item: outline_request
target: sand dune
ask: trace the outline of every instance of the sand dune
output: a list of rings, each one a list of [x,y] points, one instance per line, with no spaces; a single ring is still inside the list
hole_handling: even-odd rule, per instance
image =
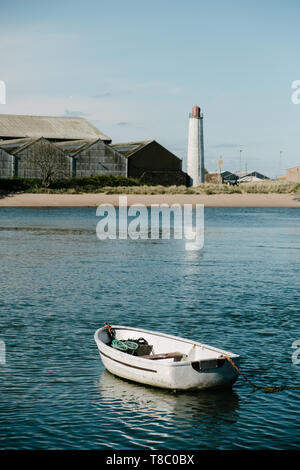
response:
[[[205,195],[166,194],[146,195],[128,195],[127,198],[128,205],[135,204],[142,204],[148,206],[152,204],[158,204],[165,203],[169,205],[176,203],[183,204],[203,204],[208,207],[283,207],[300,208],[300,199],[291,194],[279,194],[275,193],[263,194],[246,194],[227,194]],[[79,207],[90,206],[95,207],[101,204],[108,204],[119,205],[119,195],[111,195],[98,193],[74,194],[38,194],[25,193],[6,196],[0,198],[0,207]]]

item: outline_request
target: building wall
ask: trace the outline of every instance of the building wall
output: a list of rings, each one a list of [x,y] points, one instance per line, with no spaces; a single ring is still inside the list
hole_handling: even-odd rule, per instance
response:
[[[75,164],[75,172],[76,176],[106,175],[123,176],[127,176],[127,159],[123,155],[99,140],[83,150],[74,156]]]
[[[300,184],[300,166],[296,167],[287,169],[286,174],[286,180],[292,182],[299,182]]]
[[[219,174],[221,173],[206,173],[205,178],[205,182],[208,183],[217,184],[221,184],[223,181],[222,175]]]
[[[173,154],[156,142],[154,141],[142,148],[138,151],[132,155],[128,157],[128,177],[138,178],[142,176],[145,172],[159,172],[182,171],[182,161]]]
[[[0,148],[0,178],[8,178],[13,176],[13,156],[8,153],[4,150]]]
[[[34,156],[35,152],[40,149],[41,140],[40,140],[22,150],[16,154],[16,169],[15,176],[23,178],[42,178],[42,172],[40,166],[34,160]],[[52,147],[53,149],[53,154],[58,157],[60,161],[59,167],[59,171],[57,174],[58,177],[63,178],[69,178],[72,174],[72,162],[70,157],[60,150],[56,148],[53,144],[44,139],[43,138],[42,142],[48,149]]]

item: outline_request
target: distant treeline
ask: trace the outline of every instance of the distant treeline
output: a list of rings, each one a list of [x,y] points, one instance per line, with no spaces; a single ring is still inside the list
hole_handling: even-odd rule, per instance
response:
[[[51,190],[68,190],[73,189],[77,191],[92,192],[100,188],[106,187],[133,186],[141,186],[142,184],[139,180],[122,176],[102,175],[96,175],[98,176],[82,177],[75,177],[73,178],[56,180],[47,185],[47,188]],[[10,192],[37,192],[38,189],[46,189],[41,179],[27,178],[0,178],[0,190]]]

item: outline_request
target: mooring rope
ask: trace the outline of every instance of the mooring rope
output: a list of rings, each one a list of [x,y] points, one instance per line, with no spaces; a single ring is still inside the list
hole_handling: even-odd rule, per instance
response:
[[[114,336],[114,332],[111,326],[106,322],[104,322],[105,326],[108,331],[108,332],[112,339]]]
[[[253,390],[261,390],[265,392],[266,393],[276,393],[285,390],[300,390],[300,386],[259,386],[255,384],[248,378],[244,375],[235,363],[229,356],[225,355],[221,355],[220,358],[222,358],[226,359],[239,374],[250,384]]]

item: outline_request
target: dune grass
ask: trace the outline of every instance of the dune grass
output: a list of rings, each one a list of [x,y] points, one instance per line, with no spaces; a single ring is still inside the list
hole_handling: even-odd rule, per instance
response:
[[[219,194],[241,194],[245,193],[268,194],[272,193],[283,194],[300,194],[300,184],[298,183],[271,181],[273,182],[243,183],[238,186],[231,186],[219,184],[213,184],[209,183],[201,185],[197,187],[175,186],[163,186],[159,185],[151,186],[146,185],[136,186],[100,186],[102,187],[88,186],[56,189],[52,188],[43,188],[39,186],[33,187],[27,192],[38,193],[74,194],[93,193],[116,194],[142,194],[146,195],[165,194],[204,194],[208,195]]]
[[[300,194],[300,183],[296,183],[284,181],[272,181],[268,180],[254,183],[242,183],[238,186],[233,186],[222,184],[207,183],[196,187],[151,185],[143,185],[140,181],[127,178],[97,176],[99,177],[81,178],[77,178],[66,180],[61,180],[48,187],[44,187],[39,180],[9,179],[0,181],[0,191],[14,193],[18,192],[35,193],[58,194],[74,194],[93,193],[116,194],[141,194],[145,195],[166,194],[191,194],[195,195],[200,194],[212,195],[217,194],[241,194],[245,193],[268,194],[272,193],[283,194]]]
[[[248,193],[267,194],[271,193],[292,194],[300,194],[300,184],[296,183],[276,181],[267,181],[269,182],[249,183],[243,183],[238,186],[231,186],[219,184],[206,183],[197,187],[173,186],[166,187],[164,186],[154,186],[108,187],[101,188],[100,192],[107,194],[205,194],[209,195],[218,194],[239,194]]]

